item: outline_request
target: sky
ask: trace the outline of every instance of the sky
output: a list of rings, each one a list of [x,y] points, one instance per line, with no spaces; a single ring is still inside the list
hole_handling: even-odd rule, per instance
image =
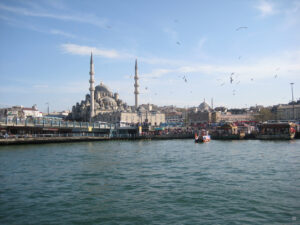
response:
[[[230,108],[260,105],[268,106],[281,103],[285,104],[292,100],[291,82],[293,84],[294,99],[299,99],[300,95],[300,0],[229,0],[225,1],[213,0],[151,0],[89,0],[85,1],[75,0],[0,0],[0,108],[16,105],[29,107],[36,104],[41,111],[46,112],[49,103],[50,111],[70,110],[78,102],[85,99],[85,95],[89,93],[89,64],[91,50],[94,56],[95,76],[96,86],[102,82],[109,87],[111,91],[119,93],[120,98],[130,105],[134,105],[134,63],[137,58],[140,90],[139,104],[174,105],[180,107],[198,106],[204,100],[211,105],[212,98],[214,107],[223,106]]]

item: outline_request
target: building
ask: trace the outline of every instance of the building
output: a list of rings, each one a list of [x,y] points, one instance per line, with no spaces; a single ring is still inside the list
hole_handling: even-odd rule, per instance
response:
[[[281,105],[275,106],[274,113],[275,111],[276,119],[279,120],[300,120],[300,100],[298,100],[298,101],[294,103],[294,105],[291,103],[287,105]]]
[[[2,108],[0,111],[0,115],[2,118],[6,118],[9,120],[18,119],[37,118],[43,117],[42,113],[38,110],[36,105],[32,106],[31,108],[27,107],[25,107],[21,105],[22,106],[14,106],[7,108]]]
[[[143,123],[147,123],[151,125],[160,125],[161,123],[165,123],[165,114],[157,110],[153,110],[150,104],[142,106],[138,106],[138,96],[139,92],[138,90],[139,84],[138,86],[137,59],[135,62],[135,74],[134,78],[135,82],[134,86],[135,106],[129,106],[124,102],[120,99],[118,93],[114,93],[106,86],[102,82],[94,88],[94,70],[93,57],[91,53],[90,66],[90,81],[89,79],[90,87],[89,89],[90,93],[85,96],[85,100],[78,102],[72,107],[72,111],[68,118],[78,121],[98,121],[110,123],[131,124]]]

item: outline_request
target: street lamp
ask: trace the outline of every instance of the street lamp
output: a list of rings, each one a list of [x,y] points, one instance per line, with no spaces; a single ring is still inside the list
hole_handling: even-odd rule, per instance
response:
[[[293,112],[293,120],[295,120],[295,114],[294,105],[294,101],[293,88],[294,83],[290,83],[291,87],[292,94],[292,98]]]
[[[48,115],[49,117],[49,102],[47,102],[46,105],[48,105],[47,109]]]

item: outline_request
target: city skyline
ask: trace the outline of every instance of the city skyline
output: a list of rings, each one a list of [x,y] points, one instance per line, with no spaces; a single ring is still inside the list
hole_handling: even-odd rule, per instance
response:
[[[210,104],[210,98],[214,98],[214,106],[239,107],[248,107],[252,105],[270,105],[288,102],[292,100],[290,83],[294,83],[294,100],[298,99],[300,95],[299,87],[300,79],[300,49],[298,45],[300,38],[300,1],[292,1],[288,4],[284,1],[228,1],[224,2],[212,1],[188,1],[188,5],[178,1],[131,1],[129,5],[121,1],[92,1],[84,2],[78,1],[39,1],[12,1],[0,2],[1,49],[0,62],[0,107],[16,105],[30,106],[36,103],[40,110],[46,112],[49,103],[51,112],[70,109],[77,102],[81,101],[89,91],[89,59],[93,51],[95,71],[95,84],[102,82],[114,91],[119,93],[120,97],[130,105],[134,105],[134,65],[137,57],[139,70],[139,104],[174,105],[179,107],[198,106],[205,98]]]

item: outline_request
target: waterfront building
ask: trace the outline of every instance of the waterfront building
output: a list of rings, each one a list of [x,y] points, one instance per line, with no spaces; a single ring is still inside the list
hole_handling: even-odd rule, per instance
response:
[[[251,111],[244,109],[231,109],[229,110],[224,107],[217,107],[213,110],[204,100],[204,102],[200,104],[197,108],[192,108],[188,113],[188,121],[189,125],[196,126],[206,123],[218,123],[222,121],[231,122],[252,121],[254,120],[254,116],[256,115],[256,112]]]
[[[34,105],[30,108],[31,107],[25,107],[21,105],[22,106],[14,106],[0,109],[0,117],[5,118],[9,119],[7,120],[20,119],[35,118],[39,118],[43,116],[41,112],[38,109],[36,105]]]
[[[129,106],[119,98],[119,93],[114,93],[105,85],[102,82],[94,88],[94,67],[92,55],[91,54],[90,67],[90,94],[85,95],[85,100],[78,102],[72,107],[72,111],[69,116],[70,119],[78,121],[91,121],[95,122],[98,121],[110,123],[128,124],[147,123],[154,126],[165,122],[165,114],[160,112],[159,110],[153,108],[151,104],[138,106],[138,101],[138,84],[137,59],[135,62],[135,74],[134,78],[135,82],[134,86],[135,104],[134,106]]]
[[[300,100],[298,100],[298,101],[294,103],[294,105],[291,103],[287,105],[279,105],[274,107],[273,111],[274,111],[276,115],[276,119],[279,120],[300,120]]]

